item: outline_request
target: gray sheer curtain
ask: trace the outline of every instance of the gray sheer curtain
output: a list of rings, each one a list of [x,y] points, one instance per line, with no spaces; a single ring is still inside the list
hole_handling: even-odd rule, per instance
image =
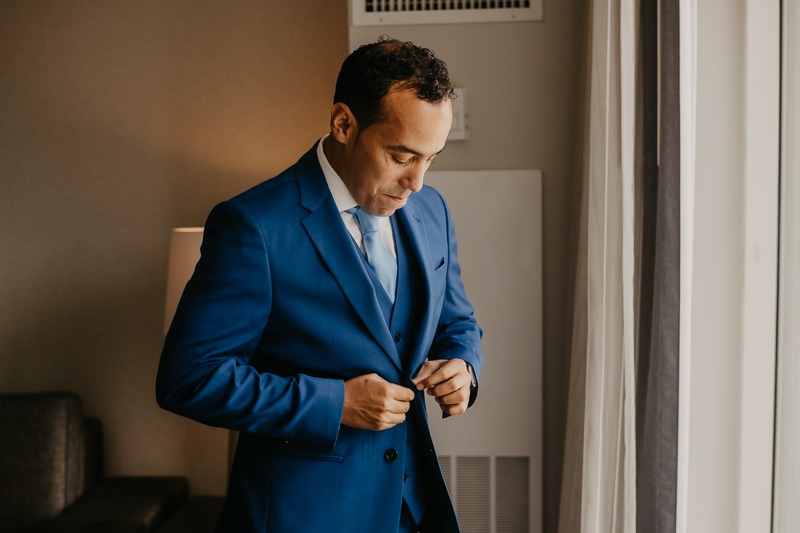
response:
[[[682,309],[682,272],[686,272],[691,256],[682,258],[682,232],[691,231],[691,219],[680,211],[688,199],[680,184],[693,176],[693,118],[681,122],[686,110],[693,112],[692,69],[687,77],[680,61],[693,46],[692,17],[681,17],[679,5],[692,16],[694,0],[592,0],[589,91],[577,261],[567,429],[558,533],[671,533],[679,531],[679,431],[682,400],[680,360],[689,353],[681,343]],[[689,31],[689,49],[681,39]]]

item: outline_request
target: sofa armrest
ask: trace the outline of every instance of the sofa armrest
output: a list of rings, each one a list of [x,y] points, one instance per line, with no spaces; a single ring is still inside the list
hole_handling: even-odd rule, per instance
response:
[[[81,454],[83,442],[83,417],[82,402],[77,395],[67,392],[48,392],[23,394],[0,394],[0,495],[0,531],[10,531],[46,522],[56,517],[80,495],[81,481]]]

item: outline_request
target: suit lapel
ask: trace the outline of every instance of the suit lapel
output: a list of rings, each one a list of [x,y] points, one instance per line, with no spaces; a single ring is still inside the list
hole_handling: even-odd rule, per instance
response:
[[[303,156],[296,166],[296,175],[300,192],[300,205],[311,212],[301,222],[309,237],[350,303],[375,339],[398,369],[402,368],[400,358],[375,295],[374,288],[359,258],[351,237],[342,223],[341,216],[331,195],[318,161],[315,147]]]
[[[430,253],[427,235],[421,213],[414,203],[412,194],[405,206],[396,212],[402,221],[415,255],[420,265],[425,285],[425,308],[421,323],[421,332],[416,338],[411,366],[412,378],[427,355],[422,348],[425,344],[431,329],[430,321],[433,304],[433,285],[434,266]]]

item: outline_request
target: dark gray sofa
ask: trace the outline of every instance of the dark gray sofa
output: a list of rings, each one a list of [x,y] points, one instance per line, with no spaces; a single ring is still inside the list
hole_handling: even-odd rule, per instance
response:
[[[0,394],[0,532],[144,533],[156,530],[187,501],[188,483],[184,477],[103,477],[102,428],[99,419],[84,418],[80,397],[67,391],[25,394]]]

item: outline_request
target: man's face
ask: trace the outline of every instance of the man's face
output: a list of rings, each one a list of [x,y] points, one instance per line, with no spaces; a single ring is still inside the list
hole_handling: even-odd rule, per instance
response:
[[[398,209],[404,206],[410,193],[417,192],[422,188],[424,174],[437,154],[443,150],[452,120],[452,108],[449,98],[433,104],[419,99],[413,91],[389,91],[383,101],[386,120],[373,124],[360,133],[357,139],[347,145],[345,151],[345,166],[341,176],[353,197],[361,208],[376,216],[390,216]]]

